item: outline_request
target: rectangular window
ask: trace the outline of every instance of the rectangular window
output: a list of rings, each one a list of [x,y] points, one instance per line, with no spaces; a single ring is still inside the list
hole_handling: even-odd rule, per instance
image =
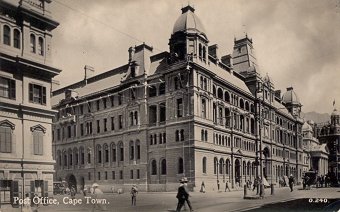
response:
[[[137,147],[137,157],[136,155],[138,161],[140,158],[140,145],[137,145],[136,149]]]
[[[206,100],[204,99],[202,99],[202,103],[201,107],[202,113],[202,118],[206,118]]]
[[[91,172],[88,172],[88,180],[91,180]]]
[[[46,105],[46,87],[40,86],[41,85],[31,84],[30,82],[29,87],[29,100],[30,102],[39,104]]]
[[[137,174],[136,178],[139,179],[140,179],[140,171],[141,170],[137,169]]]
[[[101,174],[102,173],[98,172],[98,180],[101,180]]]
[[[97,122],[97,133],[100,133],[100,120],[95,121]]]
[[[110,96],[111,106],[112,107],[114,107],[114,96]]]
[[[115,118],[113,117],[111,117],[111,129],[112,131],[115,130]]]
[[[121,115],[119,115],[119,129],[122,129],[123,127],[123,116]]]
[[[79,106],[80,114],[81,115],[85,114],[84,113],[84,106],[82,105]]]
[[[77,131],[76,133],[77,130],[76,129],[77,125],[73,125],[73,130],[74,128],[73,133],[73,137],[76,137],[77,133],[76,135]]]
[[[120,92],[118,95],[118,105],[121,105],[122,103],[122,94]]]
[[[116,162],[117,156],[116,158],[117,151],[116,153],[116,148],[112,149],[112,161],[115,162]]]
[[[105,98],[101,99],[103,100],[103,105],[104,109],[107,108],[107,99]]]
[[[98,112],[100,109],[100,100],[97,100],[96,103],[96,108]]]
[[[67,126],[67,138],[71,138],[71,126]]]
[[[84,136],[84,124],[83,123],[81,124],[80,125],[81,136]]]
[[[133,170],[130,170],[130,179],[133,179]]]
[[[124,171],[120,170],[120,179],[123,179],[123,172]]]
[[[166,107],[165,103],[160,103],[159,106],[160,116],[159,114],[160,122],[165,122],[166,120]]]
[[[12,129],[8,127],[0,127],[0,152],[5,153],[9,153],[11,152],[12,134]]]
[[[182,98],[178,99],[177,100],[177,117],[183,117],[183,105]]]
[[[112,171],[112,178],[114,181],[116,177],[115,176],[115,171]]]
[[[105,180],[109,179],[108,178],[108,174],[106,170],[105,172]]]
[[[34,131],[33,134],[33,138],[34,154],[37,155],[43,155],[43,132],[39,131]]]
[[[3,97],[11,99],[15,99],[16,97],[16,85],[15,80],[7,79],[9,78],[0,77],[0,97]]]
[[[107,118],[104,118],[103,123],[104,121],[104,132],[108,131],[107,130]]]

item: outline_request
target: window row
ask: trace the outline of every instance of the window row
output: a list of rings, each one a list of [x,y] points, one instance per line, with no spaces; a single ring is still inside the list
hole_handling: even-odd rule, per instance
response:
[[[184,139],[184,129],[180,129],[182,130],[176,130],[175,133],[175,140],[176,142],[180,141],[184,141],[185,137]]]
[[[124,178],[124,174],[123,170],[119,170],[118,175],[117,177],[116,171],[111,171],[111,177],[109,177],[109,172],[107,171],[101,172],[97,172],[97,180],[108,180],[110,179],[115,180],[120,179],[118,180],[123,180]],[[137,170],[130,170],[130,179],[140,179],[141,175],[140,174],[140,169],[135,169]],[[88,174],[88,180],[92,180],[92,174],[90,171]]]
[[[203,129],[201,131],[201,141],[206,142],[208,142],[208,131]]]
[[[159,136],[157,136],[157,134],[150,135],[150,145],[157,145],[158,142],[157,141],[158,139],[156,138],[159,138],[159,144],[165,144],[166,142],[166,134],[165,132],[163,133],[159,133]]]
[[[4,120],[0,122],[0,152],[3,153],[12,153],[13,149],[13,132],[15,128],[15,125],[7,120]],[[32,134],[32,153],[35,155],[44,155],[44,138],[46,131],[46,130],[42,125],[38,125],[31,127],[31,129],[30,130]]]
[[[15,28],[12,30],[10,26],[6,25],[4,25],[3,28],[3,43],[4,45],[13,46],[15,48],[21,49],[21,34],[20,30]]]
[[[157,175],[159,172],[161,176],[162,175],[166,175],[167,173],[167,164],[166,159],[162,159],[159,161],[159,165],[156,160],[157,159],[152,159],[150,162],[150,174],[153,175]],[[177,169],[177,173],[179,174],[183,174],[184,172],[184,162],[182,157],[179,157],[176,163]],[[159,166],[159,171],[158,169]]]

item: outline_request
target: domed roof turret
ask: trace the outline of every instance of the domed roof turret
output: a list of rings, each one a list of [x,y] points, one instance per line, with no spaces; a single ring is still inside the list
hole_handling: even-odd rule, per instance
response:
[[[302,131],[313,131],[313,128],[306,122],[305,122],[302,127]]]
[[[189,5],[183,8],[182,7],[182,12],[181,16],[177,19],[173,28],[173,34],[177,32],[186,32],[197,33],[202,34],[207,40],[207,38],[204,27],[203,26],[200,20],[195,13],[194,14],[195,9]]]
[[[288,104],[301,105],[300,101],[296,93],[294,92],[292,87],[287,88],[287,91],[283,94],[282,99],[283,103],[287,104],[288,102]]]

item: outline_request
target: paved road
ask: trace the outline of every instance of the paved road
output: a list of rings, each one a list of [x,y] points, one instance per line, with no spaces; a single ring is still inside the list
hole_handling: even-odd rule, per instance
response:
[[[221,192],[195,193],[191,193],[191,201],[195,211],[203,212],[207,211],[244,211],[259,208],[265,209],[271,204],[277,208],[283,206],[279,204],[281,202],[288,202],[292,200],[297,200],[303,198],[333,198],[340,197],[340,188],[326,188],[307,190],[296,190],[290,192],[289,188],[277,188],[275,191],[275,195],[271,196],[269,189],[266,189],[266,196],[264,199],[248,200],[243,199],[243,191]],[[121,195],[115,194],[106,194],[102,197],[107,201],[106,207],[107,211],[113,211],[120,212],[125,211],[129,212],[136,211],[154,212],[171,211],[175,211],[176,206],[177,204],[176,193],[172,192],[146,193],[142,192],[138,194],[137,201],[137,206],[131,206],[130,194],[126,193]],[[92,204],[85,204],[85,198],[81,195],[75,197],[83,201],[83,203],[79,205],[67,205],[63,204],[63,198],[66,196],[56,196],[56,197],[60,204],[56,205],[42,206],[39,211],[53,212],[62,211],[79,211],[83,212],[88,211],[92,211]],[[20,211],[18,210],[4,210],[5,212],[10,211]],[[253,192],[249,191],[250,195],[256,195]],[[273,205],[273,203],[278,203],[277,206]],[[99,209],[94,210],[99,212]]]

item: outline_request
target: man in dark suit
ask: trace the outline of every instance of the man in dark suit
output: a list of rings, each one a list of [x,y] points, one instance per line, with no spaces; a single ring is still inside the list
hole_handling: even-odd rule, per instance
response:
[[[180,181],[180,186],[178,188],[178,192],[176,196],[176,197],[178,200],[178,204],[176,210],[176,212],[180,212],[181,210],[186,201],[190,209],[190,211],[193,211],[190,200],[189,199],[189,192],[187,187],[187,183],[188,181],[186,177],[183,177]]]
[[[289,186],[291,190],[291,193],[293,191],[294,179],[293,175],[291,174],[289,178]]]

